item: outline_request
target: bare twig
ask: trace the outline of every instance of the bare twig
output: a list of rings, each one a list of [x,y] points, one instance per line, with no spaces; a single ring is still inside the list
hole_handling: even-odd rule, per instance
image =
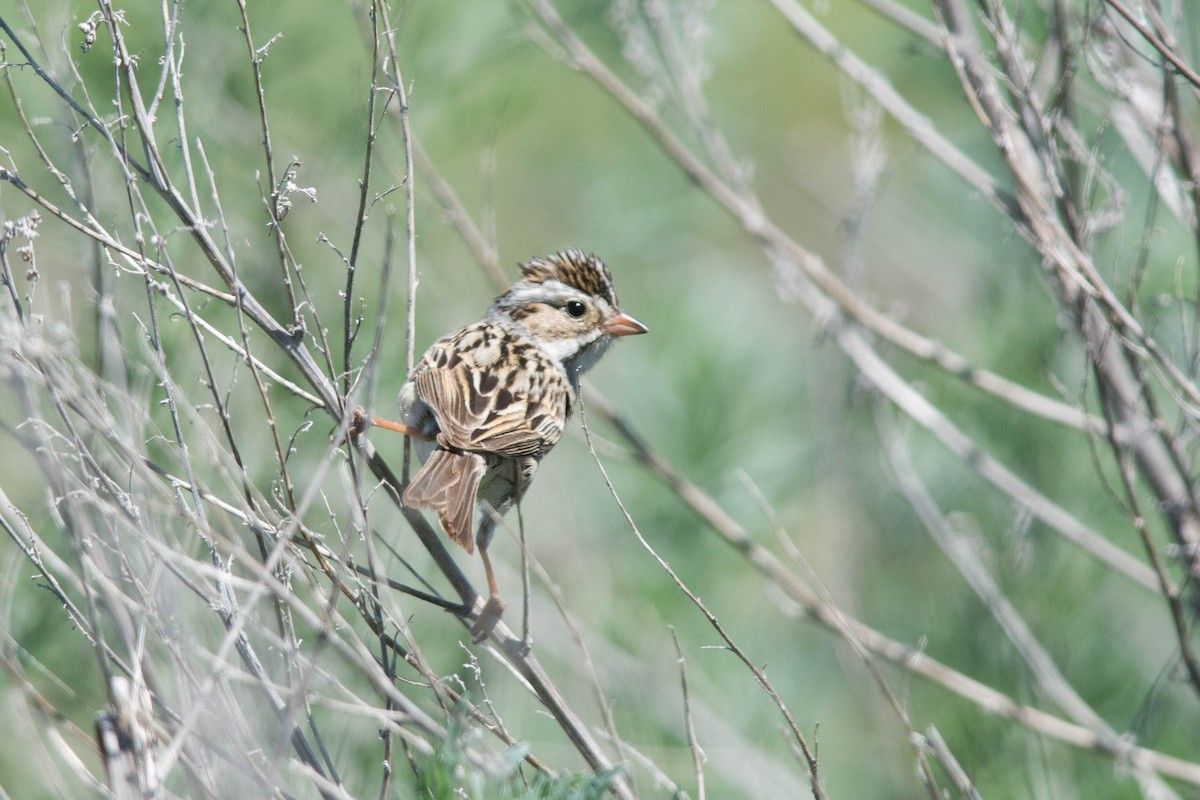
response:
[[[692,717],[686,663],[675,629],[671,626],[670,631],[677,655],[680,673],[681,690],[684,707],[685,721],[685,727],[697,785],[697,800],[705,800],[706,796],[703,763],[703,755],[697,739],[694,723]]]
[[[950,750],[937,728],[931,725],[927,728],[925,738],[938,761],[946,771],[958,792],[967,800],[982,800],[972,781]]]
[[[825,800],[826,795],[821,784],[816,757],[783,700],[765,674],[736,643],[726,631],[714,613],[686,585],[671,566],[658,554],[644,537],[621,500],[594,448],[586,418],[586,403],[580,403],[582,425],[590,451],[614,499],[639,543],[671,578],[676,585],[701,612],[728,647],[748,669],[759,684],[780,710],[795,741],[803,754],[810,777],[811,789],[815,800]]]
[[[1194,89],[1200,90],[1200,75],[1187,64],[1174,48],[1170,46],[1151,30],[1144,22],[1119,0],[1104,0],[1105,4],[1114,10],[1123,18],[1174,67],[1176,71],[1192,85]]]

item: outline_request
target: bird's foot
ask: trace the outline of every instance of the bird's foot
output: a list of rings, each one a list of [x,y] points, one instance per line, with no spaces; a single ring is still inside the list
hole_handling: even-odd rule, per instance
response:
[[[490,634],[500,619],[506,607],[505,603],[498,594],[493,594],[488,599],[479,613],[471,630],[473,637],[473,642],[477,644],[485,640]]]
[[[350,412],[349,419],[344,431],[336,431],[329,436],[330,443],[339,447],[347,441],[356,443],[360,435],[364,433],[371,424],[371,418],[367,416],[365,409],[360,404]]]
[[[357,404],[351,413],[350,423],[347,430],[348,435],[351,441],[357,441],[358,437],[366,431],[371,426],[371,420],[363,406]]]

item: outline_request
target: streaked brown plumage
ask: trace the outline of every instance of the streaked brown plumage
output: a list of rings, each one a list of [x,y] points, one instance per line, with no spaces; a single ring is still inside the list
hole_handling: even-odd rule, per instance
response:
[[[600,357],[613,337],[647,332],[645,326],[622,311],[609,272],[600,259],[573,249],[522,264],[522,278],[492,304],[483,320],[435,341],[416,366],[400,394],[401,424],[377,422],[415,436],[424,464],[402,495],[405,506],[435,511],[445,531],[470,553],[478,543],[492,594],[475,627],[490,626],[503,610],[487,553],[498,519],[525,493],[541,460],[560,438],[578,392],[579,375]],[[483,514],[473,541],[471,534],[472,512],[477,500]]]

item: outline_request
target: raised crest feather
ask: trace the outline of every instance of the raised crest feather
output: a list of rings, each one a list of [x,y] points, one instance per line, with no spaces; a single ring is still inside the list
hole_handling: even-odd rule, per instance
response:
[[[613,309],[620,306],[611,275],[606,265],[597,256],[574,249],[567,249],[547,258],[535,258],[522,264],[520,268],[523,276],[526,280],[535,283],[541,283],[553,279],[573,287],[586,294],[604,298]]]

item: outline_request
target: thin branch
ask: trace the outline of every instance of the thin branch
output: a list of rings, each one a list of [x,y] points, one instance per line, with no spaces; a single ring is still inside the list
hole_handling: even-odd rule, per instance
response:
[[[1176,51],[1151,30],[1144,22],[1119,0],[1104,0],[1104,3],[1113,9],[1123,18],[1172,65],[1179,75],[1192,84],[1194,89],[1200,90],[1200,75],[1187,64]]]
[[[817,759],[783,700],[765,674],[734,641],[721,624],[715,614],[688,587],[669,564],[654,549],[644,537],[616,491],[594,447],[586,418],[586,403],[580,403],[582,425],[590,452],[601,473],[610,492],[639,543],[669,576],[679,589],[701,612],[728,647],[748,669],[779,710],[787,724],[793,738],[803,754],[810,777],[810,783],[814,800],[825,800],[826,796],[820,780]]]
[[[632,445],[634,457],[654,474],[686,504],[708,528],[718,535],[786,597],[798,606],[800,616],[843,638],[853,646],[898,665],[976,705],[984,712],[1005,717],[1037,733],[1074,746],[1104,754],[1124,764],[1131,757],[1164,776],[1200,786],[1200,764],[1144,748],[1130,747],[1127,742],[1097,737],[1092,731],[1016,701],[996,690],[940,662],[922,649],[905,645],[847,615],[807,586],[774,555],[752,539],[746,530],[709,496],[675,470],[621,419],[610,413],[609,419]],[[598,397],[587,396],[586,407],[597,412]]]
[[[277,248],[281,279],[285,292],[288,308],[291,314],[293,332],[297,332],[302,324],[293,286],[284,237],[280,223],[284,215],[279,203],[284,188],[277,179],[265,92],[262,65],[274,37],[262,49],[255,46],[245,0],[236,0],[241,17],[241,29],[246,45],[259,117],[265,166],[267,173],[266,184],[270,189],[268,212]]]
[[[951,752],[936,726],[931,725],[927,728],[925,738],[938,761],[946,771],[958,792],[967,800],[982,800],[981,796],[968,775]]]
[[[697,785],[697,800],[705,800],[706,796],[703,763],[703,755],[697,739],[691,708],[686,662],[675,629],[671,626],[670,631],[676,651],[680,674],[681,690],[684,708],[686,735],[692,757],[692,763]]]

